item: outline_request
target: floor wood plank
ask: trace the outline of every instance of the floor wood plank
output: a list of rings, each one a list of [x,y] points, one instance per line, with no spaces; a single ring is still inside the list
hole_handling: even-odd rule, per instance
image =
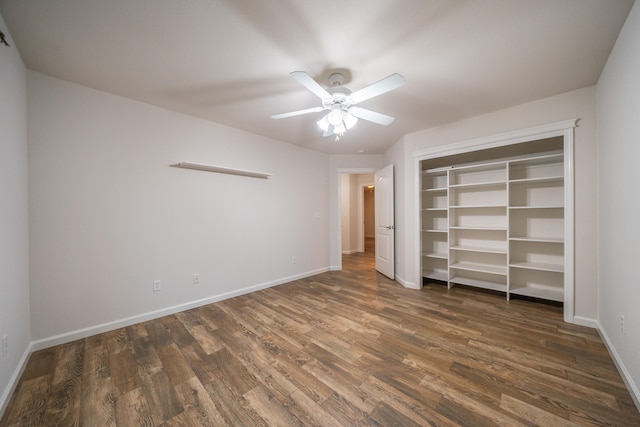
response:
[[[450,290],[440,284],[426,283],[422,291],[410,290],[375,272],[372,253],[345,255],[342,270],[329,272],[33,353],[1,420],[0,426],[82,425],[87,426],[185,426],[338,425],[539,426],[640,425],[640,415],[598,333],[592,329],[564,323],[559,305],[516,299],[507,302],[503,295],[458,286]]]

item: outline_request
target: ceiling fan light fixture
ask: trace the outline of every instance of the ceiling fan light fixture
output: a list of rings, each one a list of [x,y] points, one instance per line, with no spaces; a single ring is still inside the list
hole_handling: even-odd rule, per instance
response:
[[[328,118],[328,114],[325,114],[318,122],[317,120],[317,124],[320,128],[322,130],[325,132],[329,129],[330,124]]]
[[[349,112],[339,108],[335,108],[325,115],[316,123],[325,134],[341,135],[345,132],[353,127],[357,123],[358,119]]]
[[[351,129],[358,122],[358,118],[354,116],[349,112],[348,111],[344,114],[343,119],[343,121],[346,128],[347,129]]]
[[[343,119],[343,114],[342,110],[338,109],[333,109],[327,114],[327,118],[329,122],[329,123],[335,126],[339,126],[342,123]]]

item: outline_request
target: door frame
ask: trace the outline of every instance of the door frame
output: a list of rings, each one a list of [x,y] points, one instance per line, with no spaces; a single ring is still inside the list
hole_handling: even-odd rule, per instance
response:
[[[563,137],[565,192],[564,208],[565,212],[564,235],[564,250],[565,266],[571,266],[564,271],[564,322],[574,323],[574,270],[575,266],[574,251],[574,193],[575,189],[574,176],[574,130],[579,119],[576,118],[511,132],[421,150],[413,152],[414,162],[414,198],[416,209],[414,209],[414,248],[416,259],[416,274],[418,289],[422,287],[422,260],[420,223],[421,217],[419,208],[421,200],[420,184],[421,170],[421,161],[486,149],[500,147],[559,136]]]
[[[336,247],[333,248],[338,252],[335,253],[340,254],[337,260],[337,265],[331,270],[342,270],[342,220],[341,216],[342,208],[342,194],[341,175],[346,174],[352,175],[373,174],[381,168],[377,168],[374,167],[370,168],[339,168],[336,170],[337,174],[337,221],[338,221],[336,229],[334,231],[336,239]],[[362,195],[358,196],[362,198]]]

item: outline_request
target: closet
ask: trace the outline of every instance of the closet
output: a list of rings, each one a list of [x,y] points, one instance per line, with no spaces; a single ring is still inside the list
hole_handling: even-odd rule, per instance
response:
[[[421,267],[423,279],[445,282],[448,287],[462,285],[503,292],[508,300],[513,296],[524,296],[560,302],[565,302],[565,272],[572,267],[573,258],[565,256],[566,194],[564,137],[560,136],[540,140],[420,161],[420,213]]]

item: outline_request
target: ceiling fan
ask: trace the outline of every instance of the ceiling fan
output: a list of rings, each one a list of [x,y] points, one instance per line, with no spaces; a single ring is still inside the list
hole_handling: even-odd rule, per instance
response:
[[[406,83],[402,75],[395,73],[381,80],[353,93],[343,85],[345,76],[341,73],[334,73],[329,76],[330,89],[326,90],[304,71],[295,71],[289,74],[305,87],[321,99],[321,106],[290,112],[272,115],[272,119],[279,119],[328,110],[327,114],[322,117],[317,123],[323,131],[323,136],[336,135],[336,140],[349,129],[353,127],[360,118],[381,125],[388,125],[394,121],[393,117],[357,106],[357,104],[400,87]]]

